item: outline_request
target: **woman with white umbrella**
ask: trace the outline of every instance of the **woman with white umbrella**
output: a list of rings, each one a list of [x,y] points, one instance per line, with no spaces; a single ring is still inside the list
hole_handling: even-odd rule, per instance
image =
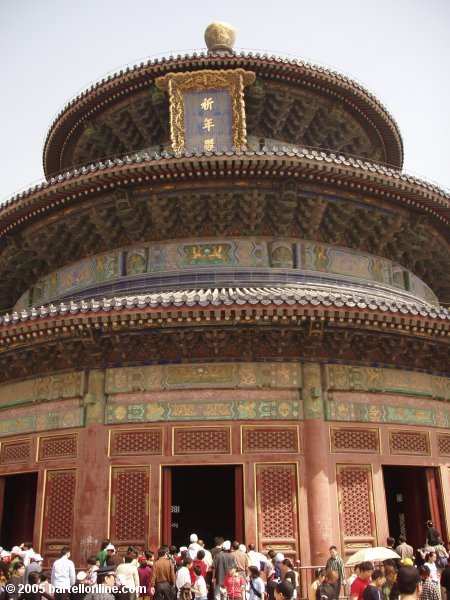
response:
[[[368,561],[373,562],[380,562],[384,561],[388,559],[400,559],[400,556],[396,552],[389,548],[381,547],[367,547],[360,550],[351,556],[346,562],[346,566],[352,566],[364,562]]]

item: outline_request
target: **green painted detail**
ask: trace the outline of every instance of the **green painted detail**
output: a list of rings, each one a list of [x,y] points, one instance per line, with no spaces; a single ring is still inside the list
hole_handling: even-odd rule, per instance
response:
[[[242,261],[247,263],[255,267],[263,267],[269,263],[268,254],[268,247],[266,242],[262,240],[258,241],[250,238],[248,247],[243,246],[239,246],[239,254]]]
[[[387,260],[376,257],[372,255],[367,255],[346,249],[337,249],[325,244],[320,244],[305,242],[301,244],[301,265],[304,270],[316,271],[374,281],[390,285],[394,285],[392,274],[392,263]],[[398,287],[398,283],[394,284]]]
[[[327,365],[328,385],[330,390],[390,392],[395,393],[430,397],[445,400],[450,400],[450,378],[409,371],[382,368],[341,365]]]
[[[387,422],[412,423],[423,425],[429,425],[436,426],[436,418],[435,411],[430,409],[426,410],[422,409],[407,408],[387,406],[385,408],[386,418]]]
[[[106,405],[105,424],[142,422],[177,421],[243,420],[297,420],[302,419],[302,411],[301,404],[298,400],[264,401],[238,400],[232,401],[222,400],[224,401],[207,401],[191,402],[173,401],[169,403],[158,402],[154,403],[120,402]]]
[[[297,389],[301,387],[301,365],[296,363],[217,363],[207,364],[147,366],[107,369],[105,388],[107,394],[112,395],[116,394],[177,389],[227,388],[256,389],[272,388],[285,389]]]
[[[334,400],[327,404],[326,416],[327,420],[336,421],[342,421],[362,423],[389,423],[406,425],[427,426],[443,428],[450,428],[450,410],[437,407],[419,407],[395,405],[372,403],[363,403],[344,401],[338,401]]]
[[[216,365],[212,364],[210,365],[201,365],[180,367],[178,366],[169,366],[164,369],[164,383],[169,388],[182,388],[194,386],[209,387],[213,384],[216,387],[239,387],[239,369],[238,365],[230,364],[222,364]]]
[[[89,372],[88,385],[88,391],[84,397],[84,405],[86,408],[86,424],[91,424],[95,423],[100,424],[104,422],[105,407],[107,399],[105,393],[105,379],[106,377],[104,369],[94,369]]]
[[[164,271],[170,269],[170,265],[168,261],[167,251],[168,247],[163,245],[158,244],[149,248],[149,255],[150,259],[149,264],[149,271],[152,272]],[[176,268],[175,267],[175,260],[171,256],[172,264],[172,269]]]
[[[233,252],[235,244],[226,243],[204,244],[198,244],[179,246],[180,261],[178,265],[182,268],[191,267],[200,267],[213,265],[215,266],[219,265],[232,266],[238,264]]]
[[[148,248],[134,248],[126,253],[125,260],[126,272],[129,276],[146,273],[148,269]]]
[[[0,386],[0,409],[13,406],[20,405],[45,402],[59,399],[80,398],[84,397],[84,388],[85,376],[84,372],[73,372],[67,374],[33,378],[28,380],[6,384]]]
[[[96,284],[139,274],[176,271],[182,269],[231,268],[268,268],[297,269],[308,272],[323,273],[371,282],[377,282],[395,288],[410,290],[413,294],[433,304],[438,303],[435,295],[420,279],[399,265],[382,258],[345,248],[338,248],[330,245],[291,238],[250,237],[226,238],[217,239],[203,238],[195,244],[187,240],[167,243],[151,242],[126,248],[84,259],[47,275],[39,280],[32,289],[25,292],[14,307],[16,311],[50,301],[70,292],[79,292]],[[283,193],[289,205],[289,189]],[[294,257],[297,253],[299,265],[295,264]],[[286,231],[287,237],[291,231]]]
[[[50,300],[68,292],[77,292],[91,285],[115,279],[120,276],[119,269],[120,252],[115,252],[108,254],[104,254],[78,262],[54,272],[43,278],[33,286],[31,301],[34,306]]]
[[[264,402],[241,401],[236,404],[236,409],[237,413],[236,418],[240,420],[246,420],[257,419],[261,420],[268,419],[272,420],[295,419],[301,419],[301,405],[298,401]]]
[[[304,419],[324,419],[324,412],[323,393],[321,379],[321,369],[320,365],[313,363],[306,363],[302,365],[303,379],[302,396],[304,408]]]
[[[274,242],[269,245],[270,257],[270,266],[274,268],[283,268],[292,269],[294,266],[294,256],[293,245],[283,242]]]
[[[37,410],[33,407],[28,409],[21,409],[0,413],[0,436],[33,432],[57,430],[76,427],[84,426],[84,408],[75,405],[72,407],[59,408],[55,406],[48,410]]]

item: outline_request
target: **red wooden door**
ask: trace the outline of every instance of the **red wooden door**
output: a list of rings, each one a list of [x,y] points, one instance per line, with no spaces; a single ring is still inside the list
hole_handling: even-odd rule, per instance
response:
[[[72,546],[74,514],[74,506],[76,483],[76,469],[68,469],[62,470],[46,471],[46,477],[44,507],[44,512],[42,526],[42,532],[41,553],[44,557],[44,563],[49,566],[56,559],[60,557],[60,549],[64,546]]]
[[[244,524],[243,501],[243,469],[241,465],[237,465],[235,468],[235,539],[240,540],[244,540]]]
[[[435,527],[439,532],[442,537],[444,535],[443,528],[443,523],[441,519],[442,509],[441,511],[440,490],[440,486],[439,475],[436,468],[432,467],[428,467],[426,470],[426,477],[430,510],[430,517]]]
[[[172,545],[172,471],[171,467],[165,467],[163,470],[163,487],[162,510],[162,544]]]

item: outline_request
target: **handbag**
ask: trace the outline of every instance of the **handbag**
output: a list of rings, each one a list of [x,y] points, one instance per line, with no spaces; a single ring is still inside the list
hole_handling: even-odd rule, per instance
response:
[[[249,584],[254,594],[257,598],[261,598],[261,594],[256,590],[253,584],[253,580],[251,578],[249,581]]]

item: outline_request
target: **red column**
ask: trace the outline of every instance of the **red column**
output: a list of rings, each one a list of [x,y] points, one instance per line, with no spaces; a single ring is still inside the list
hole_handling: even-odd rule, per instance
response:
[[[320,420],[307,419],[304,424],[305,462],[307,489],[307,495],[311,560],[314,566],[324,565],[329,555],[328,549],[331,544],[340,545],[331,539],[332,533],[330,505],[330,487],[328,469],[328,463],[329,445],[328,434],[325,422]]]
[[[77,489],[75,499],[72,558],[77,566],[85,567],[87,557],[91,554],[95,554],[99,551],[102,540],[107,537],[108,531],[109,504],[110,500],[109,487],[108,429],[103,425],[96,424],[89,424],[80,432],[79,443],[80,449],[77,470]]]
[[[329,461],[329,442],[328,427],[324,417],[324,407],[320,365],[310,363],[303,365],[302,395],[304,410],[304,438],[305,476],[309,527],[310,559],[313,566],[323,566],[329,556],[328,547],[333,544],[339,546],[336,540],[332,540],[332,532],[330,500]]]
[[[106,402],[105,389],[105,372],[101,370],[94,370],[89,373],[87,384],[87,394],[85,398],[86,408],[86,418],[85,427],[79,432],[76,493],[74,511],[74,544],[72,550],[72,558],[76,565],[84,568],[86,564],[86,557],[90,554],[96,554],[100,549],[101,542],[108,536],[110,501],[109,477],[111,460],[108,455],[108,429],[104,424],[104,414]]]

